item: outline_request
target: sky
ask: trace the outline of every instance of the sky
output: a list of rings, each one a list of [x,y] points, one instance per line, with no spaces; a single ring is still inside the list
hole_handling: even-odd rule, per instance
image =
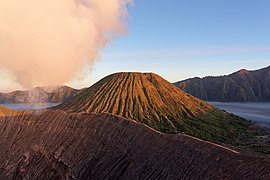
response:
[[[85,79],[71,81],[66,84],[78,88],[90,86],[105,76],[115,72],[129,71],[152,72],[159,74],[170,82],[174,82],[188,78],[195,77],[201,77],[211,75],[222,75],[229,74],[242,68],[253,70],[265,67],[270,65],[270,0],[202,0],[171,0],[167,1],[161,0],[135,0],[132,6],[129,7],[128,29],[126,33],[118,36],[113,40],[109,42],[106,47],[101,50],[96,62],[93,67],[85,67],[84,70],[87,75]]]
[[[182,0],[137,0],[131,8],[130,6],[129,30],[127,34],[116,39],[103,49],[98,61],[92,70],[88,75],[88,79],[84,83],[92,84],[101,78],[111,73],[125,71],[154,72],[173,82],[193,77],[202,77],[210,75],[223,75],[232,73],[243,68],[253,70],[265,67],[270,65],[270,0],[218,0],[190,0],[186,1]]]

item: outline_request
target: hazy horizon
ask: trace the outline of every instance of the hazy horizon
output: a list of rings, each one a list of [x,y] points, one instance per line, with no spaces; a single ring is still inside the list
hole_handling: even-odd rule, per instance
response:
[[[29,90],[40,87],[51,87],[66,86],[76,89],[81,89],[89,87],[101,80],[103,78],[114,73],[125,72],[141,72],[139,71],[117,71],[109,74],[105,74],[104,76],[99,79],[98,79],[94,82],[88,85],[79,87],[74,86],[67,83],[65,84],[54,85],[42,86],[36,86],[31,88],[25,89],[23,88],[13,89],[1,91],[0,92],[4,93],[8,93],[10,92],[19,90],[20,91]],[[196,76],[188,77],[186,78],[173,81],[169,81],[168,79],[165,79],[172,83],[173,83],[184,80],[191,78],[197,77],[201,78],[209,76],[222,76],[229,75],[243,69],[245,69],[249,71],[253,71],[261,69],[268,67],[269,67],[269,65],[267,66],[256,69],[251,69],[241,68],[232,72],[230,72],[226,74],[220,74],[212,75],[212,74],[204,76]],[[157,74],[158,73],[147,71],[144,72],[140,71],[143,73],[153,73]]]

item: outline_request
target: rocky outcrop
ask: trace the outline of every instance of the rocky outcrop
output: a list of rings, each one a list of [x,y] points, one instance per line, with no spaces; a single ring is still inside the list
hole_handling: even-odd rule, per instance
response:
[[[147,179],[269,179],[270,173],[270,163],[269,158],[255,155],[250,156],[233,150],[184,135],[167,135],[157,132],[150,128],[134,121],[105,113],[100,114],[86,113],[69,113],[61,111],[45,110],[47,111],[34,111],[31,115],[27,114],[16,116],[0,117],[0,179],[24,179],[28,180],[39,179]]]
[[[38,87],[30,90],[24,91],[15,91],[8,93],[0,93],[0,104],[17,103],[56,103],[63,102],[71,98],[76,95],[81,91],[67,86],[58,86],[56,87]]]
[[[197,78],[193,78],[178,82],[173,83],[178,87],[186,92],[191,94],[194,96],[207,101],[237,102],[270,102],[270,65],[269,67],[254,71],[250,71],[243,69],[232,74],[227,76],[211,77]]]

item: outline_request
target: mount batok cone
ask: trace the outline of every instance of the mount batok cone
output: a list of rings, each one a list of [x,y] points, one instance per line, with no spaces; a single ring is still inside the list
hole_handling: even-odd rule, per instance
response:
[[[92,86],[86,89],[68,101],[54,108],[55,109],[71,112],[91,112],[100,113],[105,112],[121,116],[147,125],[158,131],[165,133],[176,133],[183,132],[190,135],[198,137],[205,140],[230,143],[234,143],[236,139],[242,139],[252,135],[254,131],[250,129],[251,123],[239,117],[220,110],[211,105],[186,93],[164,79],[157,75],[152,73],[115,73],[104,78]]]

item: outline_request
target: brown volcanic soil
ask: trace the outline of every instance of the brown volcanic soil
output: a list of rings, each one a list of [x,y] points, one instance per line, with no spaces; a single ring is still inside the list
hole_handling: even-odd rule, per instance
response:
[[[0,179],[96,179],[206,179],[269,179],[270,175],[270,160],[266,157],[260,157],[255,155],[251,157],[241,154],[236,153],[230,150],[190,137],[182,135],[167,135],[159,133],[145,126],[134,121],[125,119],[108,114],[70,113],[49,110],[42,112],[35,112],[31,115],[27,115],[4,117],[0,117]]]
[[[168,133],[174,133],[183,132],[206,140],[231,143],[235,143],[235,139],[240,140],[252,137],[257,133],[250,129],[251,123],[231,114],[222,111],[209,104],[186,93],[154,73],[117,73],[106,77],[89,88],[86,89],[70,100],[53,109],[58,109],[70,112],[98,112],[96,113],[106,112],[121,116],[126,118],[133,119],[149,126],[161,132]]]

